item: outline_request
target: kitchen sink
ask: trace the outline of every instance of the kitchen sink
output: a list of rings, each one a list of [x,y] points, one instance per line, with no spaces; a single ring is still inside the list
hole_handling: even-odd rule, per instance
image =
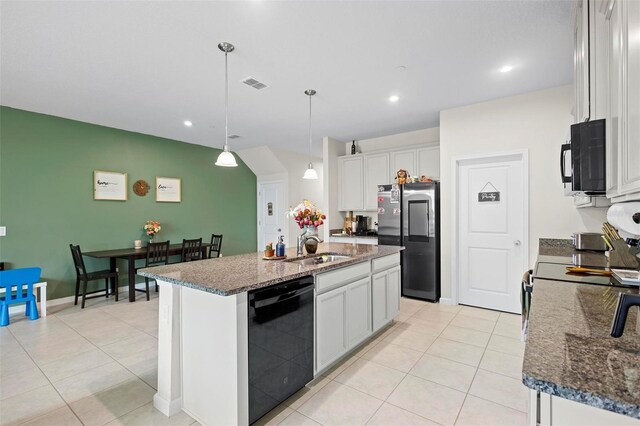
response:
[[[319,253],[311,256],[299,257],[285,260],[282,262],[290,262],[295,263],[306,266],[311,266],[339,261],[349,259],[352,257],[347,255],[335,253]]]

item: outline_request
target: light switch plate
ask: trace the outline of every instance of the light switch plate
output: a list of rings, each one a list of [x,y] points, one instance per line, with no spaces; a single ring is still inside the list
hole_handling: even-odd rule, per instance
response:
[[[0,236],[6,236],[6,226],[0,226]]]

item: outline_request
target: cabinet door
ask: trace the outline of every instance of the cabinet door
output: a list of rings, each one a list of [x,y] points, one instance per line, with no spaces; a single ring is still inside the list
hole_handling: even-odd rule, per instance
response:
[[[400,267],[397,266],[387,271],[386,293],[387,309],[386,307],[387,316],[386,320],[388,322],[395,318],[400,312],[401,279],[400,272]]]
[[[375,273],[372,277],[372,307],[373,329],[374,332],[381,328],[387,321],[387,287],[388,275],[386,271]]]
[[[382,153],[380,154],[368,154],[364,156],[364,209],[368,211],[377,211],[378,205],[377,197],[378,195],[378,185],[392,183],[389,179],[389,153]]]
[[[621,99],[622,87],[621,83],[622,67],[622,40],[620,5],[619,0],[613,0],[606,16],[608,74],[608,96],[606,130],[607,134],[606,153],[607,168],[606,172],[607,186],[606,193],[609,198],[619,195],[619,163],[619,150],[621,134]]]
[[[417,150],[417,159],[418,163],[417,172],[417,176],[425,176],[434,179],[439,179],[440,173],[440,160],[439,156],[440,151],[439,147],[421,148]]]
[[[321,371],[344,354],[348,349],[347,326],[347,286],[316,296],[316,371]]]
[[[590,116],[589,107],[589,62],[588,27],[589,25],[587,0],[579,0],[576,4],[575,14],[574,43],[574,115],[576,123],[584,121]]]
[[[339,210],[344,211],[359,210],[363,209],[363,156],[347,156],[338,158],[338,172],[339,179],[338,183],[339,195]]]
[[[407,171],[410,176],[416,175],[416,150],[406,150],[408,151],[391,152],[391,163],[392,167],[390,171],[391,179],[392,184],[395,180],[396,174],[399,169],[403,169]]]
[[[640,34],[640,1],[619,1],[623,18],[623,54],[626,58],[626,69],[623,74],[627,79],[623,83],[623,105],[624,117],[623,122],[624,132],[621,138],[622,142],[621,149],[619,153],[621,161],[620,180],[620,194],[625,195],[640,192],[640,53],[640,43],[638,39]]]
[[[371,314],[371,281],[369,277],[351,283],[347,287],[347,324],[349,349],[354,347],[365,339],[370,336],[372,331]]]

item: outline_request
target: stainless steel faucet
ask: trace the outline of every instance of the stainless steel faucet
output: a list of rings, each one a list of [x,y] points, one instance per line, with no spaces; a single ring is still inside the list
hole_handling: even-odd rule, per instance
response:
[[[316,236],[312,236],[308,237],[306,236],[306,232],[303,232],[302,234],[297,237],[297,256],[301,256],[304,254],[303,251],[304,246],[307,240],[311,239],[316,241],[319,243],[322,241]]]

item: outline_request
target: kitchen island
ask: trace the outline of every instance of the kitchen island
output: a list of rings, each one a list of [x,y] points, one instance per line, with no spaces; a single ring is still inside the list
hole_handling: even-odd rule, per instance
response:
[[[534,282],[522,376],[524,384],[531,389],[530,408],[530,425],[640,425],[640,321],[637,308],[630,309],[623,336],[615,339],[609,335],[619,292],[638,295],[638,287],[613,287],[609,285],[593,285],[538,278]],[[589,263],[607,262],[603,254],[576,252],[571,248],[559,245],[555,247],[541,247],[539,261],[549,261],[551,256],[572,257],[576,255],[590,256]]]
[[[283,261],[263,260],[261,252],[143,269],[139,274],[157,280],[160,287],[159,314],[158,391],[154,398],[154,406],[168,416],[183,410],[203,424],[248,424],[248,379],[248,333],[249,291],[261,289],[304,277],[313,277],[315,282],[314,299],[314,375],[323,372],[393,319],[399,310],[400,286],[399,254],[403,247],[324,243],[318,246],[318,253],[335,253],[346,257],[328,263],[304,264],[295,261],[295,249],[288,249],[286,253],[289,258]]]

